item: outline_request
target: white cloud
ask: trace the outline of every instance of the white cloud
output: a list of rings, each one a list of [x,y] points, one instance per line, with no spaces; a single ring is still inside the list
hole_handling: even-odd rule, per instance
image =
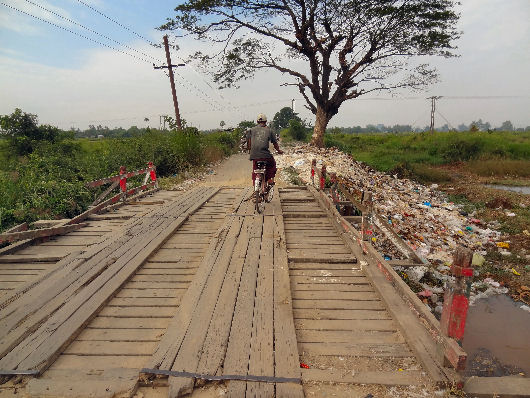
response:
[[[33,35],[38,35],[41,31],[36,22],[40,22],[30,16],[30,15],[60,26],[67,27],[73,26],[71,23],[53,13],[55,13],[69,19],[73,19],[67,10],[56,6],[46,0],[41,0],[37,1],[29,0],[32,2],[24,1],[7,1],[6,4],[14,8],[9,8],[5,6],[0,6],[0,29],[3,28],[19,33]],[[31,3],[37,4],[42,7],[39,7]],[[46,9],[52,11],[52,13],[45,10]]]

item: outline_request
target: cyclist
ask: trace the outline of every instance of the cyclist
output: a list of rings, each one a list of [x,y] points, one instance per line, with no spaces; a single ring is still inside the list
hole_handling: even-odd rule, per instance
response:
[[[267,121],[267,117],[263,114],[259,114],[257,118],[258,125],[252,128],[247,130],[246,134],[247,142],[247,148],[249,148],[250,158],[253,162],[253,170],[256,169],[258,161],[267,161],[266,172],[266,178],[269,188],[275,184],[274,179],[277,170],[275,161],[273,156],[269,150],[269,144],[271,141],[278,154],[283,154],[279,147],[277,140],[276,135],[272,129],[266,125]],[[257,175],[252,171],[252,180],[253,184]]]

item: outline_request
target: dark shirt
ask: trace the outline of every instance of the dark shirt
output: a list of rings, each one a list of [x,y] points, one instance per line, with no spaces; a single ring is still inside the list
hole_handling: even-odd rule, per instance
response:
[[[273,157],[269,149],[269,142],[277,143],[276,136],[271,128],[266,126],[264,127],[259,125],[247,130],[246,135],[247,139],[251,138],[250,160],[267,158],[271,158]]]

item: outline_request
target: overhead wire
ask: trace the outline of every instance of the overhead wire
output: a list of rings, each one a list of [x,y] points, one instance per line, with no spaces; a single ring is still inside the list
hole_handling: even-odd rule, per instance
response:
[[[37,7],[58,17],[64,20],[82,28],[88,31],[106,39],[126,48],[142,55],[148,58],[150,58],[160,63],[163,61],[151,55],[149,55],[141,51],[135,49],[127,45],[109,37],[96,31],[92,29],[69,18],[59,14],[52,10],[50,10],[45,7],[30,0],[24,0],[27,2]]]
[[[140,57],[114,47],[96,40],[64,27],[29,13],[7,4],[0,1],[0,4],[13,10],[21,13],[31,17],[63,30],[80,37],[118,52],[124,54],[141,61],[151,64],[152,62],[144,58],[140,58]]]
[[[151,45],[157,47],[159,47],[159,45],[154,43],[150,40],[142,35],[133,30],[110,17],[98,10],[94,7],[88,4],[82,0],[76,0],[80,3],[84,5],[95,12],[112,22],[126,30],[130,32],[149,43]]]
[[[48,24],[72,34],[102,46],[133,58],[151,65],[152,61],[130,53],[87,36],[57,24],[24,11],[5,3],[0,2],[0,4],[11,9]],[[190,93],[200,98],[209,105],[218,110],[220,107],[216,101],[179,74],[175,72],[175,74],[181,81],[184,85],[183,87]],[[198,90],[195,93],[192,89]]]
[[[115,19],[110,17],[82,0],[76,0],[81,4],[82,4],[103,17],[124,29],[132,33],[138,37],[145,41],[152,46],[159,47],[159,44],[157,44],[123,24]],[[208,98],[211,106],[214,102],[219,108],[225,108],[224,104],[212,98],[201,89],[177,72],[173,72],[184,80],[192,87]],[[194,73],[200,76],[203,81],[213,90],[213,89],[200,75],[194,68],[190,67]],[[230,102],[220,96],[223,101]],[[183,63],[185,61],[177,56]],[[219,94],[216,92],[217,96]]]

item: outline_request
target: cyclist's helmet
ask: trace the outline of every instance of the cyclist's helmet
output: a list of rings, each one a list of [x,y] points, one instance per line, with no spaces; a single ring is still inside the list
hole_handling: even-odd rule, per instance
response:
[[[257,120],[258,124],[260,122],[267,122],[267,118],[266,115],[265,115],[261,113],[261,114],[258,115]]]

